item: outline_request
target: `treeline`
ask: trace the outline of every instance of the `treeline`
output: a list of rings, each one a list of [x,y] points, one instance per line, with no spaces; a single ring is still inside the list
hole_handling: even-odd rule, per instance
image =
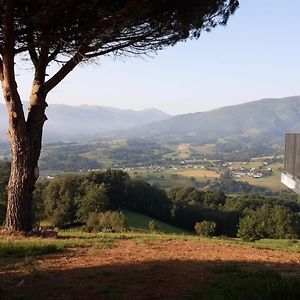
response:
[[[157,189],[144,181],[131,179],[127,173],[117,170],[108,170],[104,172],[92,172],[80,175],[74,174],[60,175],[49,181],[40,181],[37,185],[35,192],[35,202],[42,198],[43,209],[39,214],[43,211],[44,215],[39,215],[39,218],[45,218],[50,219],[54,226],[72,226],[77,223],[85,223],[91,213],[100,213],[106,211],[113,211],[126,209],[142,213],[154,218],[169,222],[169,200],[164,190]]]
[[[84,174],[66,174],[57,176],[50,180],[38,180],[34,194],[32,222],[36,222],[47,219],[55,226],[63,228],[87,224],[88,219],[97,215],[104,219],[103,212],[128,210],[141,213],[156,219],[164,221],[187,230],[194,231],[196,223],[207,221],[214,230],[214,235],[221,235],[233,237],[239,236],[244,239],[251,240],[263,238],[290,238],[300,236],[300,205],[297,200],[297,196],[292,193],[283,193],[279,196],[267,197],[256,195],[248,195],[228,197],[221,191],[200,191],[193,187],[187,188],[176,188],[166,191],[152,185],[141,179],[131,179],[127,173],[119,170],[108,170],[104,172],[92,172]],[[6,186],[9,173],[9,164],[1,166],[0,189],[0,219],[4,220],[6,197]]]
[[[90,169],[97,169],[103,166],[95,160],[84,157],[76,154],[72,154],[65,152],[59,152],[54,155],[41,156],[40,165],[40,170],[57,171],[64,171],[71,172],[86,171]]]
[[[215,235],[221,235],[234,237],[237,236],[247,240],[254,240],[264,238],[286,238],[299,236],[300,232],[300,204],[297,200],[297,196],[289,193],[284,193],[275,197],[266,197],[258,195],[246,195],[230,197],[226,197],[222,192],[208,191],[204,192],[198,191],[194,188],[178,188],[171,190],[168,194],[172,203],[172,209],[171,214],[174,222],[178,225],[187,229],[193,229],[196,223],[204,221],[210,221],[216,223]]]
[[[110,159],[118,162],[119,165],[148,165],[155,164],[162,161],[162,156],[166,154],[170,153],[170,149],[169,149],[161,144],[153,141],[141,138],[136,138],[132,139],[128,139],[126,145],[119,145],[118,147],[110,148],[104,151],[104,155]]]

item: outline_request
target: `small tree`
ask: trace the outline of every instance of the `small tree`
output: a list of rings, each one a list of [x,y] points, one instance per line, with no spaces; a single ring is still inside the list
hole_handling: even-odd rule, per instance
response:
[[[216,230],[216,223],[212,221],[208,221],[204,220],[206,221],[198,222],[195,225],[195,227],[196,233],[201,236],[211,237],[215,234]]]

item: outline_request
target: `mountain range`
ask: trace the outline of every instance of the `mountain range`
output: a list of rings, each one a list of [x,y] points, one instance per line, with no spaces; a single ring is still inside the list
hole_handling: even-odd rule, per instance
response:
[[[271,145],[276,143],[283,144],[285,132],[300,132],[300,96],[275,99],[264,99],[237,105],[224,107],[205,112],[192,113],[175,116],[162,121],[149,124],[141,128],[136,128],[122,134],[127,137],[141,137],[154,139],[166,142],[180,142],[201,144],[228,141],[242,143]]]
[[[207,143],[213,143],[225,141],[234,142],[266,144],[283,143],[285,132],[300,132],[300,96],[271,99],[264,99],[237,105],[224,107],[204,112],[177,115],[173,117],[157,109],[149,109],[140,111],[128,110],[107,107],[83,105],[74,107],[74,106],[51,104],[47,109],[48,120],[45,124],[44,135],[44,142],[71,141],[77,141],[91,139],[96,140],[104,137],[119,138],[130,138],[139,137],[171,143],[181,142],[202,144]],[[7,128],[7,115],[5,106],[0,103],[0,139],[5,140]]]
[[[106,133],[142,126],[152,122],[164,120],[170,117],[169,115],[159,110],[153,108],[139,111],[122,109],[92,105],[88,105],[74,106],[66,105],[50,104],[46,111],[48,119],[44,126],[44,134],[43,138],[44,142],[73,141],[101,138],[104,132]],[[0,104],[0,140],[5,140],[7,129],[7,111],[4,104]],[[24,105],[24,111],[27,111],[27,102]]]

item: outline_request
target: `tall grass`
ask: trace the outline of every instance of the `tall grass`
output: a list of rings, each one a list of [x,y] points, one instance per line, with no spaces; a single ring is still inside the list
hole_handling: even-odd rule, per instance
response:
[[[18,239],[8,238],[6,239],[0,239],[0,258],[11,257],[25,257],[29,255],[35,255],[48,254],[57,252],[61,252],[65,251],[68,247],[78,247],[84,244],[82,241],[76,240],[67,240],[53,239],[31,238],[26,238]]]

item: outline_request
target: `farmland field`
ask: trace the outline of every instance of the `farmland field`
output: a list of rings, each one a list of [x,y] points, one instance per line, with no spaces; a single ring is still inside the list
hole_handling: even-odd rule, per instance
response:
[[[193,177],[200,181],[204,180],[211,179],[219,178],[220,176],[219,172],[214,170],[198,169],[183,169],[173,172],[176,174],[187,177]]]
[[[256,178],[248,177],[237,178],[238,181],[245,181],[252,185],[257,186],[268,188],[270,190],[274,192],[276,192],[287,189],[282,183],[281,185],[280,176],[281,176],[279,171],[276,171],[270,176],[260,178]]]
[[[152,184],[156,184],[163,188],[171,188],[180,186],[184,187],[188,187],[192,185],[192,178],[199,182],[206,182],[209,180],[214,180],[220,177],[220,173],[215,169],[211,169],[209,170],[200,168],[194,169],[196,168],[185,168],[180,168],[162,170],[158,171],[159,170],[143,169],[135,169],[127,171],[131,177],[142,177],[146,180]]]

